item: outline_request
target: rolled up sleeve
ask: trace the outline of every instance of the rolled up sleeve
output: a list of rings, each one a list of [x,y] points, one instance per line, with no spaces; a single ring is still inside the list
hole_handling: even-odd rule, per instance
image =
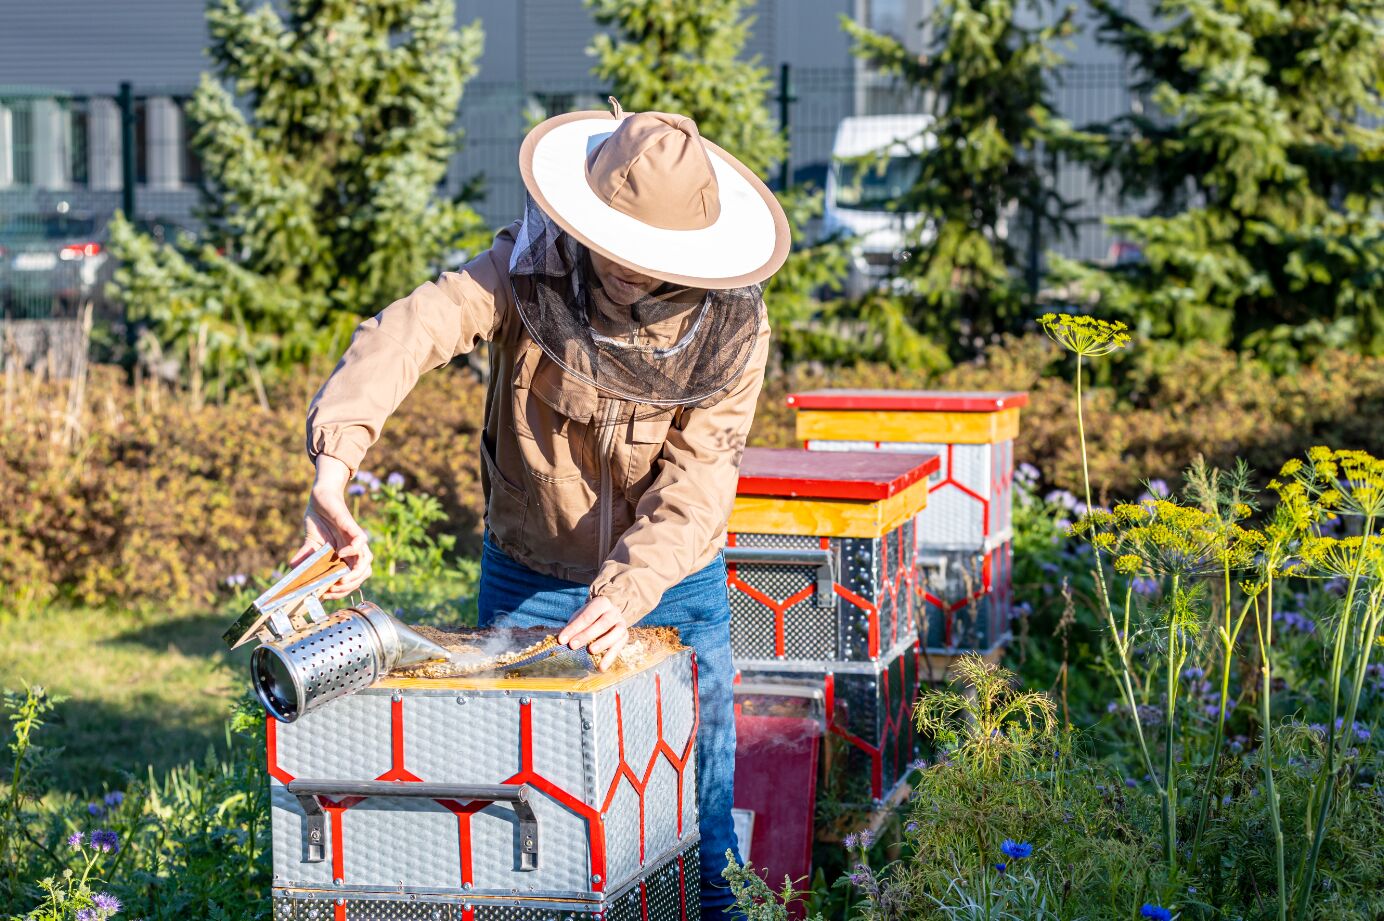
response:
[[[606,597],[632,622],[654,610],[665,591],[711,561],[722,543],[736,494],[739,467],[762,385],[769,351],[770,330],[763,324],[747,367],[730,394],[712,406],[688,410],[671,426],[660,456],[658,474],[637,505],[635,523],[621,536],[590,588],[591,597]]]
[[[495,338],[509,310],[508,264],[517,224],[499,232],[492,247],[455,272],[445,272],[434,282],[428,282],[359,325],[345,353],[310,405],[307,417],[307,454],[314,463],[320,454],[344,461],[354,475],[370,447],[379,439],[385,422],[416,384],[422,373],[445,365],[454,357],[470,352],[479,342]]]

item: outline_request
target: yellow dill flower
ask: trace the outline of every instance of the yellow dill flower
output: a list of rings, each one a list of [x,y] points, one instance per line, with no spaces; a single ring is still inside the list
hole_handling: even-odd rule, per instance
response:
[[[1126,575],[1132,575],[1138,572],[1143,566],[1143,561],[1138,555],[1132,554],[1126,554],[1117,558],[1114,563],[1114,567],[1117,572]]]
[[[1126,347],[1131,341],[1127,325],[1117,321],[1106,321],[1082,315],[1048,313],[1039,318],[1038,323],[1049,337],[1063,347],[1081,356],[1090,357],[1105,355]]]
[[[1285,462],[1282,466],[1280,471],[1280,475],[1286,477],[1292,476],[1299,472],[1304,465],[1300,459],[1294,458]]]

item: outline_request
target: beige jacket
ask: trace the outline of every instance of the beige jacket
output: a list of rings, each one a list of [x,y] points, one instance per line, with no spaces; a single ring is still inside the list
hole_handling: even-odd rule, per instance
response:
[[[385,423],[422,374],[474,349],[482,340],[491,342],[491,373],[481,448],[487,524],[494,540],[509,556],[540,573],[591,585],[590,596],[608,598],[632,621],[653,610],[665,590],[710,562],[722,544],[736,489],[738,467],[762,384],[769,345],[769,327],[763,324],[748,366],[727,396],[710,407],[635,413],[633,403],[608,398],[562,371],[529,337],[517,313],[507,274],[517,223],[499,233],[491,249],[461,268],[420,287],[359,326],[348,349],[310,406],[307,424],[308,454],[336,456],[355,472]]]

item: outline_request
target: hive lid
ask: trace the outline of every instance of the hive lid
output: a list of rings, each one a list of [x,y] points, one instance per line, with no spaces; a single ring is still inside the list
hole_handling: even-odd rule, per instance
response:
[[[797,449],[747,448],[741,463],[737,494],[797,498],[878,501],[895,495],[940,469],[938,455],[877,452],[816,452]]]
[[[874,410],[954,412],[993,412],[1026,406],[1028,402],[1028,393],[1021,391],[941,391],[919,390],[853,389],[823,389],[792,394],[787,397],[787,404],[799,409]]]

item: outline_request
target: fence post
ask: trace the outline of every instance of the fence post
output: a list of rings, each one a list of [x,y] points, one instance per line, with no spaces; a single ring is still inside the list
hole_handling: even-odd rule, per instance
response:
[[[791,104],[798,99],[793,93],[791,81],[791,65],[787,62],[782,62],[780,68],[778,93],[776,99],[779,105],[779,126],[786,143],[784,156],[780,164],[778,183],[780,192],[786,190],[791,183],[791,163],[792,141],[790,125],[791,121]]]
[[[118,99],[120,111],[120,132],[122,183],[121,208],[127,219],[133,221],[135,217],[136,153],[136,120],[135,105],[132,84],[127,81],[120,84]]]

